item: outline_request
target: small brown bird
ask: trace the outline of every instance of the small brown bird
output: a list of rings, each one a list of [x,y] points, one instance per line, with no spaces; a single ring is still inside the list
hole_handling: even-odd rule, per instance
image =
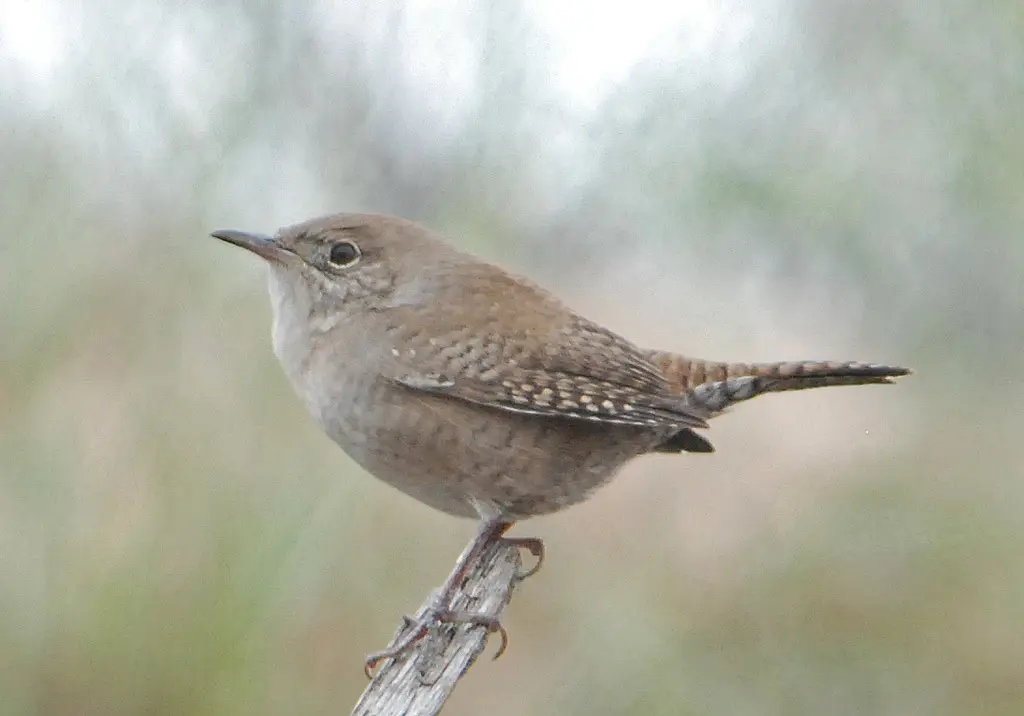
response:
[[[453,248],[426,228],[398,218],[365,214],[337,214],[282,229],[275,237],[229,230],[213,232],[213,236],[251,251],[269,262],[274,349],[290,381],[324,431],[370,473],[428,505],[451,514],[480,519],[477,536],[437,595],[433,610],[405,640],[368,658],[368,669],[384,658],[397,656],[424,634],[431,619],[470,621],[504,632],[494,620],[450,613],[450,599],[466,569],[491,540],[501,538],[515,521],[572,506],[606,483],[627,460],[647,452],[712,452],[711,443],[696,431],[731,405],[764,393],[840,385],[881,384],[910,372],[905,368],[854,362],[720,363],[644,349],[573,312],[546,290]],[[543,558],[540,540],[518,538],[515,542]]]

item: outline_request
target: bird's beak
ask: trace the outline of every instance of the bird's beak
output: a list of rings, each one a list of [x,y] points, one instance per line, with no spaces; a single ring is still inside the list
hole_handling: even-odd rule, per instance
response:
[[[284,248],[272,237],[266,235],[235,230],[219,230],[211,232],[211,236],[248,250],[268,261],[279,263],[285,263],[295,258],[295,254]]]

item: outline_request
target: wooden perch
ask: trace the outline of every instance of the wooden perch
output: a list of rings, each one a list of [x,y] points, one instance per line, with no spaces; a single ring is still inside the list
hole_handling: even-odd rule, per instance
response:
[[[488,629],[479,625],[441,623],[431,628],[425,636],[400,657],[383,662],[351,714],[371,716],[431,715],[439,712],[461,678],[484,650],[487,643]],[[499,618],[510,600],[513,588],[522,570],[521,550],[514,544],[499,538],[485,548],[479,559],[470,565],[464,582],[452,601],[452,611],[473,613]],[[393,643],[402,637],[411,625],[403,624],[396,633]],[[415,616],[420,616],[430,605],[430,597]],[[501,635],[494,633],[495,649],[500,645]]]

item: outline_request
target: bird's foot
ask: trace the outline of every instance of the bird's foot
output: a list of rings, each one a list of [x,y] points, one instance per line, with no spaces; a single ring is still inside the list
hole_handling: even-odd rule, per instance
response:
[[[543,541],[538,538],[506,537],[500,538],[504,543],[529,552],[537,559],[536,564],[528,570],[517,573],[516,578],[521,581],[533,575],[538,572],[543,563],[545,555],[545,547]]]
[[[368,678],[372,678],[373,670],[383,661],[403,656],[416,644],[426,636],[431,629],[441,623],[464,624],[484,627],[488,634],[498,632],[501,637],[501,644],[494,658],[501,656],[508,644],[508,634],[497,617],[452,609],[452,603],[470,567],[481,555],[492,540],[502,540],[505,544],[529,551],[538,561],[532,568],[514,575],[520,580],[527,578],[538,571],[544,559],[544,546],[542,540],[535,538],[507,538],[503,536],[512,524],[497,518],[482,520],[474,538],[460,556],[441,588],[435,592],[428,604],[414,617],[404,617],[405,624],[400,633],[386,649],[367,656],[364,669]]]
[[[402,633],[385,649],[368,655],[365,660],[364,671],[368,679],[372,679],[374,668],[384,660],[398,658],[408,653],[411,648],[427,635],[431,628],[443,623],[462,624],[485,627],[488,634],[498,632],[501,638],[501,643],[493,658],[496,659],[504,653],[508,643],[508,634],[498,618],[491,616],[462,611],[454,611],[447,607],[438,604],[438,600],[414,617],[402,616],[405,623]]]

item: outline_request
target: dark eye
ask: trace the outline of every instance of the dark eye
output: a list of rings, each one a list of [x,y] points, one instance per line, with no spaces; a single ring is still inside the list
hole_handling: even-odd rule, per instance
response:
[[[329,254],[329,262],[336,267],[346,267],[356,262],[360,258],[361,253],[358,247],[350,241],[345,240],[334,244],[330,249]]]

